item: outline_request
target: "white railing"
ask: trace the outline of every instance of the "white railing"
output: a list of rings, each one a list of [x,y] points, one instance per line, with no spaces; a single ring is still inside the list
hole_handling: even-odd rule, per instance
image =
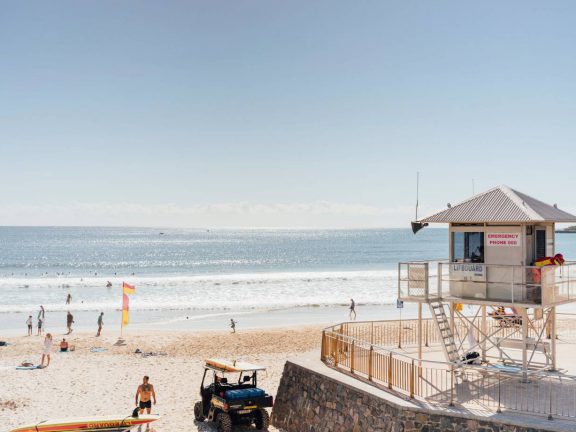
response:
[[[512,304],[545,307],[576,301],[576,263],[570,262],[560,266],[537,267],[533,266],[494,265],[479,263],[466,263],[442,261],[399,262],[398,269],[398,297],[403,300],[426,301],[433,299],[488,301],[498,304]]]

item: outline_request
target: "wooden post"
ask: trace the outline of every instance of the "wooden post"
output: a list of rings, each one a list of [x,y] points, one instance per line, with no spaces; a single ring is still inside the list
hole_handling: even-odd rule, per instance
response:
[[[341,336],[342,335],[338,334],[336,336],[336,341],[335,345],[336,345],[335,359],[334,363],[335,367],[337,367],[339,363],[340,351],[340,340]]]
[[[418,305],[418,360],[421,361],[422,359],[422,346],[423,336],[422,309],[422,303],[419,302]]]
[[[410,381],[409,385],[410,389],[410,398],[414,398],[415,375],[415,367],[414,360],[413,358],[411,362],[410,375]]]
[[[498,373],[498,404],[497,413],[501,413],[501,376],[499,371]]]
[[[389,354],[389,359],[388,364],[389,362],[388,375],[388,388],[391,389],[392,389],[393,372],[392,371],[393,354],[391,351]]]
[[[525,307],[520,308],[522,319],[522,338],[523,342],[522,347],[522,359],[523,369],[522,367],[523,381],[526,382],[527,380],[528,358],[527,348],[528,328],[528,321],[527,308]]]
[[[449,325],[454,339],[454,342],[456,342],[457,334],[455,327],[455,304],[454,302],[450,302],[450,321]],[[442,339],[442,335],[440,331],[440,336]]]
[[[553,418],[552,413],[553,401],[552,382],[552,377],[550,376],[548,381],[549,387],[549,409],[548,420],[552,420]]]
[[[352,341],[351,350],[351,351],[350,367],[352,375],[354,373],[355,359],[355,342],[354,340]]]
[[[454,406],[454,367],[452,363],[450,366],[450,379],[451,383],[450,396],[450,401],[449,406]]]
[[[373,347],[371,344],[369,352],[368,367],[368,380],[371,381],[372,381],[373,371]]]
[[[481,335],[482,339],[481,347],[482,359],[484,361],[486,361],[486,351],[487,353],[486,346],[487,324],[487,312],[486,305],[481,306],[482,310],[481,325],[482,332],[483,334]]]
[[[402,328],[402,309],[399,309],[400,312],[399,313],[400,318],[398,326],[399,327],[398,340],[398,348],[401,348],[401,344]]]
[[[326,357],[326,335],[324,329],[322,332],[321,351],[321,361],[325,361]]]
[[[551,326],[551,370],[554,371],[556,370],[556,340],[557,336],[556,315],[556,308],[555,306],[550,309],[549,314],[550,314],[549,319]]]
[[[370,343],[373,344],[374,342],[374,323],[372,320],[371,325],[371,330]]]

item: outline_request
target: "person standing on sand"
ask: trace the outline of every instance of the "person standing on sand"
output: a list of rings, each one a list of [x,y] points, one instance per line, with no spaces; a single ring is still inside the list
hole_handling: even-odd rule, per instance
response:
[[[135,403],[140,409],[139,413],[143,414],[145,409],[147,410],[147,414],[151,414],[151,408],[152,404],[151,397],[155,406],[157,404],[155,390],[153,385],[149,383],[149,377],[144,375],[143,379],[143,383],[140,385],[138,387],[135,398]]]
[[[355,302],[351,297],[350,301],[351,301],[349,309],[350,309],[349,316],[350,319],[356,319],[355,304]],[[354,316],[354,318],[352,318],[352,313]]]
[[[42,334],[43,320],[39,315],[37,325],[37,335],[40,336]]]
[[[67,296],[66,303],[67,305],[71,303],[72,297],[70,293],[69,292]]]
[[[70,334],[73,330],[72,329],[72,325],[74,322],[73,316],[70,311],[68,311],[67,316],[67,323],[68,333],[66,334]]]
[[[44,324],[45,318],[45,311],[43,306],[41,304],[38,314],[38,320],[40,320],[41,319]]]
[[[51,354],[53,343],[52,336],[49,332],[45,337],[44,344],[44,348],[41,362],[40,367],[44,367],[44,362],[45,358],[47,358],[47,362],[46,367],[48,367],[50,363],[51,358]]]
[[[29,315],[29,317],[26,322],[28,329],[28,336],[32,336],[33,330],[33,324],[32,315]]]
[[[104,312],[101,312],[100,316],[99,317],[97,322],[98,324],[98,329],[96,337],[98,337],[101,335],[101,331],[103,326],[103,318]]]
[[[235,321],[231,318],[230,321],[230,326],[232,330],[232,334],[233,333],[237,332],[235,330],[237,322]]]

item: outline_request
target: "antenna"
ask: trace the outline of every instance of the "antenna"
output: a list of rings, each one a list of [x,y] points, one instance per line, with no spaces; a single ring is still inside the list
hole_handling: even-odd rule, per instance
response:
[[[419,173],[417,170],[416,193],[416,202],[415,217],[416,222],[418,219],[418,214],[419,196]]]
[[[414,234],[415,234],[420,230],[425,227],[428,226],[428,223],[424,223],[418,222],[418,216],[419,194],[419,172],[417,172],[416,193],[416,202],[415,217],[415,221],[411,223],[411,226]]]

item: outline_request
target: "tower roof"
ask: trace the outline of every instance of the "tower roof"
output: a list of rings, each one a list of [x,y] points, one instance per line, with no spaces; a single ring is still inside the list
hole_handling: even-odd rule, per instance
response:
[[[436,214],[420,220],[424,223],[499,223],[553,222],[576,222],[576,216],[551,205],[545,203],[506,186],[499,186],[479,194]]]

